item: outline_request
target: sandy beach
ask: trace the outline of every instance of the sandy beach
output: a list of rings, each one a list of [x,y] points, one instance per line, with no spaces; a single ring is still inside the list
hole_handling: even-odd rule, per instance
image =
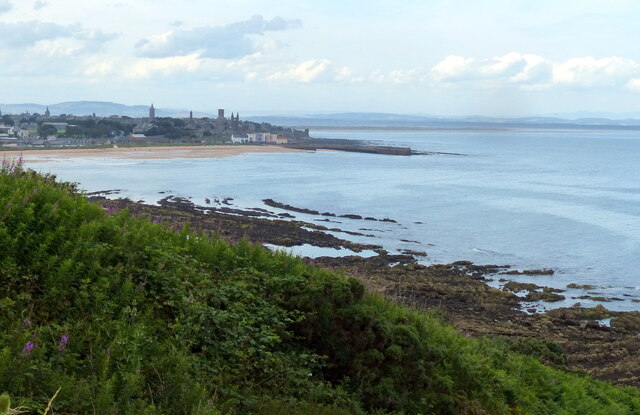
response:
[[[40,162],[58,159],[85,158],[140,159],[163,159],[186,158],[209,158],[228,157],[248,153],[274,153],[299,152],[304,150],[293,149],[270,145],[218,145],[214,146],[168,146],[146,147],[126,147],[89,149],[85,148],[63,149],[37,149],[18,151],[0,151],[0,159],[7,158],[17,158],[21,156],[28,162]]]

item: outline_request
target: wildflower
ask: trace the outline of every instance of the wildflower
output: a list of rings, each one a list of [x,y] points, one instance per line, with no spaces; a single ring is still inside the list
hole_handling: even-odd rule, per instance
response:
[[[22,327],[26,329],[27,328],[29,328],[31,324],[31,320],[28,318],[24,318],[22,322]]]
[[[29,341],[24,345],[22,352],[22,355],[25,356],[31,356],[33,349],[37,347],[36,346],[33,342]]]
[[[69,337],[66,335],[64,335],[62,336],[61,337],[58,345],[58,349],[60,352],[64,352],[64,350],[65,350],[69,340]]]
[[[117,209],[115,206],[108,206],[104,208],[107,215],[110,215],[114,213]]]
[[[107,356],[111,355],[112,351],[112,349],[111,348],[107,348],[105,351],[105,353]]]

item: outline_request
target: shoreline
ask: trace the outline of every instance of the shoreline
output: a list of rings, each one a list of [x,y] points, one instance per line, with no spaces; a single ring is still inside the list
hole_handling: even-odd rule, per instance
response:
[[[56,159],[93,158],[128,159],[166,159],[189,158],[220,158],[252,153],[294,153],[305,152],[303,150],[271,145],[215,145],[211,146],[154,146],[150,147],[142,146],[138,147],[76,148],[44,149],[7,150],[0,152],[0,158],[18,158],[22,156],[27,162],[37,162],[50,161]]]
[[[550,342],[549,351],[559,346],[568,369],[582,371],[598,379],[622,385],[640,388],[640,367],[637,363],[637,355],[640,348],[640,312],[620,312],[610,311],[600,305],[592,308],[583,308],[577,305],[529,314],[519,307],[520,300],[512,290],[493,288],[487,284],[488,279],[505,268],[494,265],[476,265],[465,260],[449,264],[421,265],[412,254],[391,255],[381,247],[361,245],[326,233],[327,227],[291,219],[286,213],[278,215],[265,209],[243,211],[231,208],[226,199],[205,207],[194,205],[190,200],[167,196],[156,206],[125,199],[109,199],[102,196],[111,192],[94,192],[92,199],[109,211],[125,209],[135,216],[145,217],[177,231],[187,224],[206,235],[216,235],[233,242],[246,238],[255,243],[288,246],[304,243],[338,249],[345,248],[357,252],[363,249],[372,249],[379,255],[371,257],[351,256],[306,258],[308,263],[336,270],[360,280],[370,292],[376,292],[394,301],[411,307],[421,312],[436,313],[443,321],[468,337],[504,337],[512,341],[525,342],[531,338]],[[608,325],[599,324],[603,320],[610,320]]]

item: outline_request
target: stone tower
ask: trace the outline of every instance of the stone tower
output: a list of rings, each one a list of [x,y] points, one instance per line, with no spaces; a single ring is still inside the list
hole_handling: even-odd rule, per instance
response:
[[[149,119],[151,120],[155,119],[155,109],[153,103],[152,103],[149,109]]]
[[[50,117],[50,111],[47,105],[44,115],[46,117]]]
[[[225,127],[224,109],[218,109],[218,116],[216,120],[216,128],[220,130],[224,129]]]

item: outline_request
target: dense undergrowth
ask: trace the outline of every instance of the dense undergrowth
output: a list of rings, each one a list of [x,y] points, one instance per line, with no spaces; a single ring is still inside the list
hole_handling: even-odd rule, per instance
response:
[[[0,393],[6,391],[15,405],[40,414],[58,389],[53,408],[56,414],[199,414],[244,413],[279,414],[417,413],[460,414],[640,414],[640,394],[635,390],[616,387],[555,368],[563,365],[561,352],[549,344],[533,341],[481,340],[467,339],[437,320],[367,293],[359,282],[324,269],[309,266],[287,253],[271,253],[246,241],[236,245],[132,217],[125,212],[109,212],[87,201],[72,185],[5,163],[0,174]]]

